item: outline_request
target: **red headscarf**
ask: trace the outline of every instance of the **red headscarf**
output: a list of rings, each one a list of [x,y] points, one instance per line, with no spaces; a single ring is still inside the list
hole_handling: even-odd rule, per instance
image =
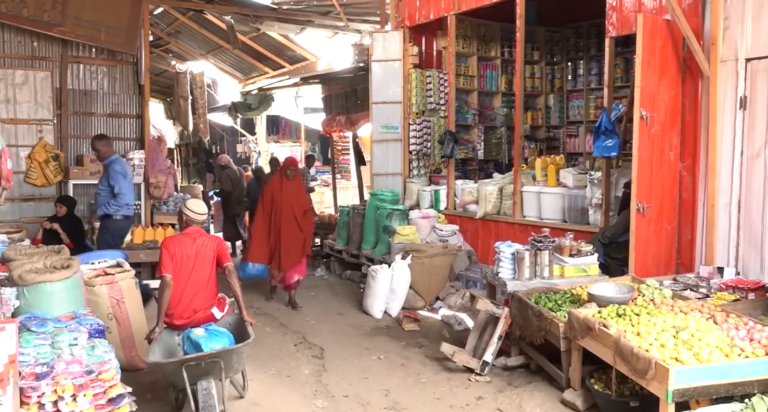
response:
[[[268,265],[271,269],[283,273],[295,268],[305,256],[310,255],[314,228],[314,212],[305,188],[302,183],[298,161],[292,157],[286,158],[278,172],[268,181],[260,198],[253,223],[250,228],[248,248],[244,261]],[[290,181],[285,175],[286,169],[294,169],[295,174]]]

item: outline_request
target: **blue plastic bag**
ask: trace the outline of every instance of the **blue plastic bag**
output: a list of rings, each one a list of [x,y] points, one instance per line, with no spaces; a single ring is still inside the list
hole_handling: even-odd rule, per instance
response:
[[[190,355],[215,351],[230,347],[235,345],[235,341],[231,332],[212,323],[210,323],[196,328],[191,328],[184,331],[182,337],[182,344],[184,355]]]
[[[594,131],[593,154],[596,157],[615,157],[619,156],[621,148],[621,139],[616,124],[616,120],[621,113],[625,110],[624,106],[615,101],[612,108],[611,117],[608,116],[606,108],[603,106],[601,115],[597,122]]]
[[[269,271],[269,267],[265,265],[255,263],[247,262],[241,262],[240,266],[238,269],[238,274],[241,279],[248,279],[267,278]]]

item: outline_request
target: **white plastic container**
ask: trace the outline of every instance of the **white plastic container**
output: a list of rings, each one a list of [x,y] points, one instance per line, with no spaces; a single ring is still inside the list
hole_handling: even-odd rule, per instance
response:
[[[553,222],[565,222],[565,198],[567,193],[570,189],[559,187],[543,187],[540,191],[541,220]]]
[[[529,219],[538,220],[542,219],[540,192],[543,188],[538,186],[524,186],[522,189],[522,210],[524,218]]]
[[[565,206],[565,219],[567,223],[576,224],[589,225],[589,210],[587,202],[586,188],[582,189],[569,189],[566,195]]]

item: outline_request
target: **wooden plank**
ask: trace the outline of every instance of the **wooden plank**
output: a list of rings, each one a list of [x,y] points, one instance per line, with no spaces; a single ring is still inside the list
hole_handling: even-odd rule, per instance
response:
[[[155,48],[150,49],[151,52],[170,61],[174,61],[182,63],[183,63],[187,62],[183,59],[171,56],[170,54],[165,53],[165,52]]]
[[[317,57],[302,47],[285,38],[285,37],[280,34],[272,32],[267,32],[267,34],[271,36],[281,43],[295,51],[311,61],[317,61]]]
[[[717,230],[717,223],[718,217],[717,208],[719,179],[720,135],[721,113],[718,109],[720,100],[720,72],[719,68],[721,52],[722,32],[722,22],[723,0],[712,0],[710,4],[711,11],[709,37],[710,45],[710,64],[711,72],[709,78],[709,92],[708,123],[706,173],[705,236],[704,264],[709,265],[714,265],[716,261],[716,252],[718,235]]]
[[[676,273],[680,182],[679,163],[668,159],[679,159],[682,122],[682,80],[683,74],[682,51],[682,35],[673,27],[674,23],[657,16],[639,13],[638,20],[634,118],[632,177],[632,206],[645,207],[645,213],[640,209],[632,212],[630,228],[630,241],[633,246],[630,250],[629,272],[645,277]],[[655,239],[644,243],[642,239]]]
[[[150,31],[151,27],[150,23],[149,4],[149,0],[144,0],[141,13],[142,19],[141,31],[142,51],[142,69],[143,73],[142,96],[142,133],[143,149],[148,151],[151,133],[150,105],[151,93],[151,77],[150,68],[151,64],[150,49]],[[149,222],[151,218],[151,208],[143,206],[144,214],[142,218],[144,222]],[[148,195],[148,185],[144,185],[144,192],[142,196]],[[158,261],[159,259],[159,250],[158,252]]]
[[[383,30],[386,29],[387,19],[387,0],[379,0],[379,28]]]
[[[338,12],[343,21],[344,21],[345,25],[349,26],[349,22],[346,17],[343,11],[342,6],[341,8],[337,0],[332,0],[334,6]]]
[[[450,359],[456,363],[460,365],[468,368],[473,370],[477,370],[480,365],[480,361],[472,357],[466,353],[464,349],[458,347],[444,342],[441,343],[440,351],[444,353]]]
[[[614,90],[615,56],[615,38],[606,36],[605,41],[604,92],[604,105],[609,116],[612,110]],[[611,201],[613,197],[611,181],[611,173],[613,162],[611,158],[602,158],[603,162],[602,167],[602,185],[603,197],[600,227],[606,227],[610,225],[610,221]],[[621,144],[619,150],[619,157],[621,153]]]
[[[523,217],[522,210],[522,197],[521,168],[523,161],[523,157],[522,153],[524,141],[523,130],[523,123],[524,109],[523,104],[518,104],[515,104],[515,122],[513,134],[513,152],[511,158],[513,159],[514,183],[513,187],[514,191],[514,217],[519,219]],[[517,12],[515,21],[516,39],[515,64],[516,68],[515,85],[515,102],[524,102],[524,82],[522,74],[524,71],[526,16],[526,1],[521,1],[517,3]]]
[[[533,347],[527,343],[520,341],[519,344],[524,353],[531,358],[534,362],[540,366],[551,376],[566,389],[564,382],[568,376],[555,365],[549,361],[546,357],[541,354]]]
[[[296,69],[314,63],[313,61],[309,60],[298,64],[291,67],[280,69],[274,72],[274,74],[266,74],[255,77],[245,80],[241,82],[241,86],[245,89],[245,87],[262,80]]]
[[[467,344],[465,348],[467,353],[473,353],[478,339],[480,334],[484,327],[490,315],[486,312],[481,312],[475,320],[475,321],[469,336],[467,339]]]
[[[447,125],[449,130],[456,130],[456,92],[457,76],[455,72],[455,51],[457,48],[456,32],[457,18],[456,14],[451,14],[447,17],[448,31],[448,39],[449,43],[446,64],[445,70],[449,77],[449,97],[447,107],[449,108],[448,113]],[[447,181],[447,210],[455,210],[455,201],[454,197],[455,185],[455,158],[450,158],[447,162],[447,169],[446,173]],[[408,79],[405,79],[404,84],[410,83]],[[406,169],[410,165],[404,165]]]
[[[59,136],[60,142],[59,146],[64,154],[68,154],[69,138],[69,132],[68,128],[69,118],[68,90],[69,58],[69,43],[67,40],[63,40],[61,44],[60,80],[60,105],[59,109],[60,113],[60,132]]]
[[[473,300],[473,304],[474,308],[480,311],[491,313],[493,316],[501,317],[506,309],[502,305],[497,304],[493,301],[479,295],[473,292],[470,292]]]
[[[204,36],[218,44],[219,46],[224,47],[242,59],[254,65],[263,71],[274,74],[274,71],[246,53],[241,50],[235,48],[230,44],[191,20],[185,17],[171,8],[165,10]]]
[[[185,44],[172,38],[156,29],[150,27],[151,33],[166,40],[167,41],[185,52],[194,58],[199,60],[203,60],[208,62],[215,66],[221,71],[226,74],[235,79],[241,79],[241,76],[232,72],[229,70],[214,63],[207,59]]]
[[[706,57],[697,39],[677,2],[672,0],[666,0],[666,4],[674,20],[681,30],[686,42],[698,64],[704,76],[706,77],[710,76],[710,68]]]
[[[163,33],[167,33],[176,27],[183,22],[182,20],[178,19],[169,25],[163,30],[162,31]],[[186,12],[185,17],[189,18],[191,16],[196,12],[192,11],[191,11],[187,13]],[[168,46],[164,46],[162,47],[166,47]]]
[[[481,364],[478,370],[478,372],[484,375],[488,372],[500,348],[504,338],[507,334],[508,329],[511,323],[511,319],[509,309],[505,307],[503,313],[498,322],[494,331],[493,336],[484,354],[481,359]]]
[[[583,371],[583,347],[577,343],[571,343],[571,362],[569,370],[570,386],[574,390],[578,391],[582,389]]]
[[[254,42],[247,36],[238,33],[237,36],[239,40],[270,58],[285,67],[292,68],[294,67]],[[217,18],[209,14],[205,13],[201,15],[214,24],[223,29],[226,30],[226,24]],[[274,71],[271,72],[274,74]]]
[[[150,65],[155,67],[160,68],[166,71],[173,72],[175,72],[175,69],[169,66],[164,65],[160,63],[152,61],[150,61]]]

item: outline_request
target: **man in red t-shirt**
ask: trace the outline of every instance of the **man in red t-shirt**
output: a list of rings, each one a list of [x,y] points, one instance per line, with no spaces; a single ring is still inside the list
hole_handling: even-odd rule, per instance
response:
[[[161,280],[158,297],[157,324],[149,332],[146,339],[151,343],[166,326],[175,330],[183,330],[200,326],[220,320],[229,312],[229,300],[227,296],[219,293],[217,278],[217,268],[223,268],[243,321],[252,324],[253,320],[248,314],[243,299],[238,277],[231,259],[228,246],[222,238],[208,234],[201,228],[208,214],[208,208],[202,200],[190,199],[185,202],[179,213],[180,234],[165,239],[161,244],[159,265],[157,275]]]

